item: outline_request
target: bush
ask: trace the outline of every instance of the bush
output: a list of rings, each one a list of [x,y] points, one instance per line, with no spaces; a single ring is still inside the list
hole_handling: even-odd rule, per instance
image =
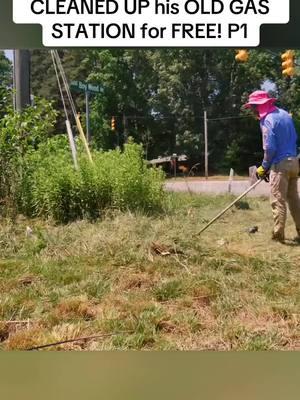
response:
[[[154,211],[162,207],[164,197],[163,184],[164,175],[160,169],[148,169],[143,159],[142,148],[136,144],[126,144],[123,154],[118,150],[107,152],[93,152],[94,163],[92,165],[82,153],[79,157],[80,170],[74,171],[66,137],[55,137],[40,146],[38,150],[27,154],[24,161],[24,174],[20,188],[19,207],[22,212],[29,216],[51,217],[58,222],[66,222],[80,218],[97,218],[107,208],[113,207],[122,210],[131,210]]]
[[[15,210],[21,182],[23,174],[23,162],[26,154],[38,148],[39,144],[46,140],[53,128],[55,123],[57,114],[50,103],[44,100],[36,99],[36,105],[27,108],[21,113],[16,113],[11,109],[0,121],[0,198],[2,205],[7,208],[9,207]]]
[[[0,122],[0,198],[3,212],[13,214],[22,213],[31,217],[50,217],[59,222],[66,222],[80,218],[96,218],[107,208],[113,207],[122,210],[142,210],[147,212],[159,209],[162,205],[164,196],[163,187],[164,176],[161,170],[148,169],[143,159],[142,147],[136,144],[125,145],[123,152],[116,150],[105,152],[93,151],[94,164],[90,163],[86,157],[81,142],[77,143],[79,170],[75,171],[72,160],[67,135],[59,135],[49,138],[55,124],[57,114],[49,103],[44,100],[37,100],[36,105],[26,109],[21,113],[9,112]]]

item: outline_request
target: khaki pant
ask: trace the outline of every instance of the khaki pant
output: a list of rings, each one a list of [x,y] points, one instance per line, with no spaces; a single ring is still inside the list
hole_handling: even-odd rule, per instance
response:
[[[299,169],[299,159],[294,157],[289,157],[277,164],[272,166],[270,174],[271,196],[270,200],[274,219],[274,226],[273,235],[277,238],[284,238],[284,234],[287,212],[286,202],[287,202],[298,233],[300,236],[300,199],[298,194],[297,185]]]

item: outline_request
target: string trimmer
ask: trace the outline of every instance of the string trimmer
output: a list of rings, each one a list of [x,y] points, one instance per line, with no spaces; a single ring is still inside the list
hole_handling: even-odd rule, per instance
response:
[[[202,233],[210,226],[222,216],[232,207],[237,203],[264,180],[266,180],[265,178],[261,178],[258,180],[243,193],[235,200],[228,206],[215,217],[205,226],[196,234],[196,236],[201,234]]]

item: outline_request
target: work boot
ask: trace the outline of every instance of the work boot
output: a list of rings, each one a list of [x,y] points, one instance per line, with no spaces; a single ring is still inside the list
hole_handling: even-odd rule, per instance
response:
[[[279,232],[273,232],[272,235],[272,239],[273,241],[277,241],[281,243],[283,243],[285,239],[284,236],[284,234]]]

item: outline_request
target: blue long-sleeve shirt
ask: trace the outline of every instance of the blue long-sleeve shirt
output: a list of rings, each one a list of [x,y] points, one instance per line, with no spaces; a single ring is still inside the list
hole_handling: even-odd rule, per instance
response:
[[[265,169],[269,169],[272,164],[277,164],[285,158],[297,156],[297,135],[293,121],[290,115],[285,111],[277,107],[273,112],[270,113],[264,118],[260,122],[263,139],[263,148],[265,152],[264,159],[262,164]]]

